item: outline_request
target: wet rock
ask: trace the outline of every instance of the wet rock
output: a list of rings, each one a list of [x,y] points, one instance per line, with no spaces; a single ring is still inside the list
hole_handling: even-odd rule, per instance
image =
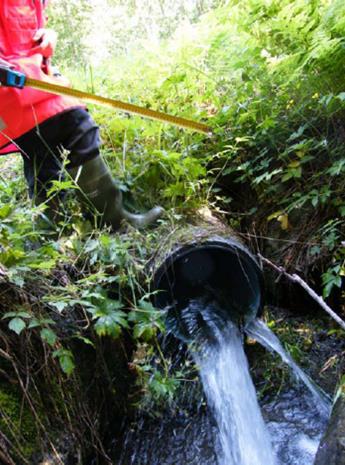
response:
[[[315,460],[314,465],[345,465],[345,395],[343,394],[338,399],[333,409],[330,421],[325,434],[322,439]]]

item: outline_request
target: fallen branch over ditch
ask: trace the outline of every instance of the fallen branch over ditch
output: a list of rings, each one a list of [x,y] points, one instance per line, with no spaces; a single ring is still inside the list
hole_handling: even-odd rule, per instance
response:
[[[316,293],[301,277],[296,274],[290,274],[282,267],[275,264],[260,254],[258,254],[259,259],[265,264],[273,268],[274,270],[283,275],[291,281],[299,284],[332,318],[345,330],[345,323],[328,305],[323,299],[323,298]]]

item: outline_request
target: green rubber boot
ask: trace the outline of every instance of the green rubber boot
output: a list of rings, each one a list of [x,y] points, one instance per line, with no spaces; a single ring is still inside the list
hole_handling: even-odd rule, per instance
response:
[[[107,225],[111,225],[114,230],[119,229],[122,220],[126,220],[132,225],[137,228],[144,228],[158,219],[162,214],[164,210],[160,207],[156,207],[143,214],[131,214],[123,208],[122,197],[122,193],[116,185],[107,166],[104,162],[100,155],[78,167],[69,169],[68,172],[80,188],[84,197],[102,216],[102,222]]]

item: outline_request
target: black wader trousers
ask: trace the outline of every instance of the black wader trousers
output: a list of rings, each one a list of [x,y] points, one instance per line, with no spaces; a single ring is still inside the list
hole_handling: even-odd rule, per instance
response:
[[[24,161],[24,173],[29,189],[30,198],[34,197],[38,200],[44,201],[53,180],[59,180],[63,178],[61,171],[63,160],[63,151],[67,151],[68,168],[72,168],[83,164],[99,155],[100,140],[98,127],[85,109],[80,108],[65,111],[45,121],[19,138],[14,141],[19,148]]]

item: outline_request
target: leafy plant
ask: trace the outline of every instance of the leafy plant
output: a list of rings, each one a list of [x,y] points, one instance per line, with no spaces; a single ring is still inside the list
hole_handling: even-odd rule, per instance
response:
[[[69,349],[60,348],[53,352],[53,358],[58,358],[61,368],[65,374],[69,376],[72,374],[75,368],[74,358],[72,353]]]
[[[184,376],[183,369],[175,369],[162,351],[160,334],[164,332],[164,315],[150,304],[150,263],[163,240],[172,236],[177,226],[193,219],[201,207],[207,206],[274,261],[307,276],[310,271],[321,277],[324,299],[341,290],[344,280],[345,187],[344,136],[345,9],[342,0],[260,0],[191,2],[187,12],[184,2],[159,2],[166,14],[155,4],[148,24],[144,9],[136,8],[135,2],[111,0],[106,20],[100,3],[62,0],[51,4],[51,25],[60,31],[60,45],[56,59],[76,87],[150,108],[205,122],[212,128],[212,136],[191,133],[159,122],[121,114],[105,108],[89,107],[102,132],[102,154],[116,178],[127,208],[132,211],[146,210],[155,204],[163,204],[167,213],[156,229],[140,232],[125,226],[118,234],[99,227],[83,216],[75,198],[76,185],[67,178],[53,183],[49,194],[56,199],[64,189],[70,192],[60,209],[67,216],[51,231],[36,219],[48,212],[45,206],[33,207],[27,199],[20,165],[15,158],[0,158],[0,281],[7,291],[6,302],[1,299],[3,333],[16,352],[18,340],[28,344],[35,380],[44,371],[52,389],[76,381],[79,367],[77,353],[80,344],[99,355],[100,346],[113,340],[120,345],[125,337],[134,353],[125,353],[137,380],[137,388],[149,407],[172,403]],[[301,356],[297,342],[291,337],[290,348],[297,359]],[[98,426],[98,417],[83,411],[81,417]],[[93,429],[91,436],[97,450],[103,449]],[[130,10],[136,20],[129,23],[121,20]],[[66,405],[66,390],[58,401],[51,403]],[[5,369],[17,375],[4,358]],[[83,437],[79,430],[70,437]],[[151,32],[157,40],[148,43]],[[178,27],[181,18],[189,21]],[[18,373],[26,373],[24,363]]]
[[[144,340],[145,342],[149,342],[156,337],[158,332],[160,333],[164,331],[164,324],[162,318],[162,311],[157,309],[153,307],[151,303],[144,300],[140,300],[139,304],[128,315],[128,320],[134,324],[133,331],[133,336],[135,339]]]

